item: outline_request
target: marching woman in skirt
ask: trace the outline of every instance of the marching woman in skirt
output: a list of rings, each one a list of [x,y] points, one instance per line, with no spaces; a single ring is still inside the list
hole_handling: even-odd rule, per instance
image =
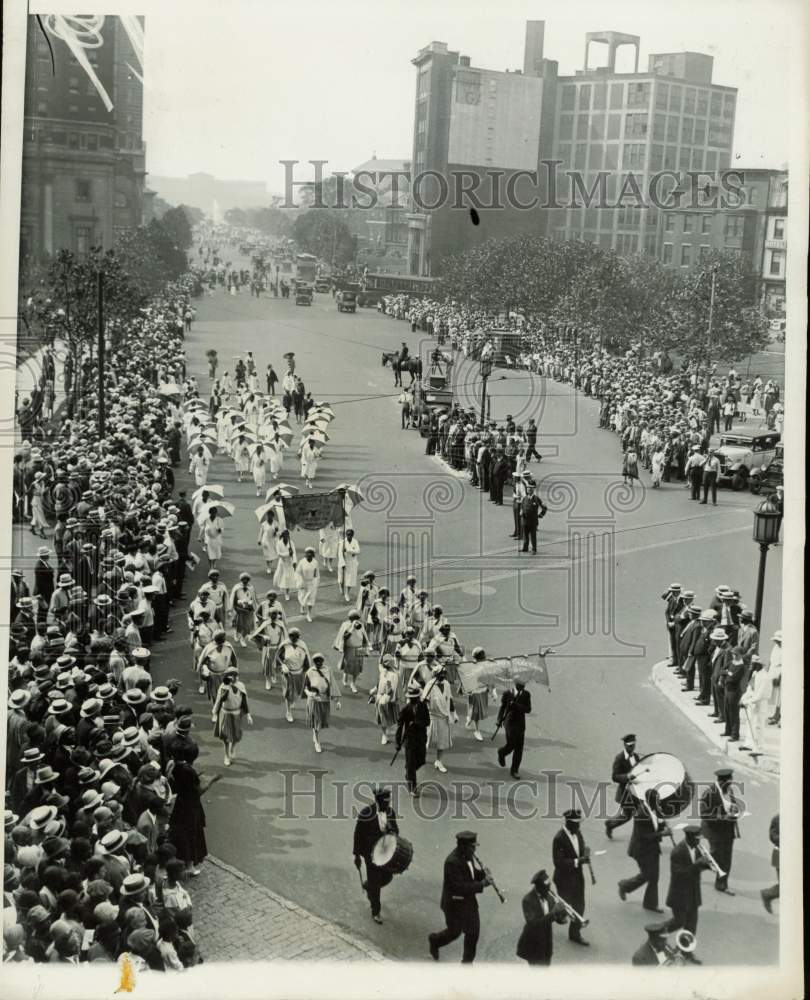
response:
[[[487,684],[480,684],[468,692],[468,707],[465,728],[473,727],[474,737],[477,741],[482,742],[483,738],[479,728],[480,721],[486,718],[489,698],[489,690]],[[472,660],[476,662],[486,659],[486,654],[482,647],[476,647],[472,652]]]
[[[276,664],[276,658],[278,650],[287,637],[287,631],[279,611],[274,609],[269,612],[269,617],[259,627],[253,635],[260,651],[260,655],[262,670],[265,680],[265,689],[269,691],[272,687],[272,682],[278,679],[278,672]]]
[[[256,488],[256,495],[259,497],[266,484],[266,474],[267,458],[263,446],[260,442],[256,447],[255,451],[251,459],[251,470]]]
[[[308,488],[312,488],[312,483],[316,475],[321,452],[316,440],[310,436],[307,441],[303,442],[300,450],[301,462],[301,478],[305,480]]]
[[[388,731],[397,725],[400,709],[398,695],[400,677],[396,667],[395,658],[389,654],[384,654],[381,660],[377,685],[370,692],[369,698],[374,700],[376,721],[381,730],[381,744],[385,746],[388,742]]]
[[[627,484],[628,480],[631,487],[633,487],[633,481],[639,479],[638,464],[638,459],[635,447],[631,444],[624,453],[622,473],[624,483]]]
[[[230,604],[232,611],[232,622],[235,637],[243,648],[247,645],[247,640],[254,628],[255,614],[257,603],[256,594],[248,573],[241,573],[240,578],[240,583],[233,587],[230,597]]]
[[[281,532],[276,542],[276,553],[278,560],[273,578],[273,584],[283,592],[285,600],[289,600],[290,590],[297,586],[296,562],[297,558],[296,548],[290,537],[289,531],[286,529]]]
[[[273,570],[273,561],[276,557],[276,543],[279,531],[277,520],[273,509],[269,509],[260,523],[257,544],[261,547],[266,565],[266,572],[269,576]]]
[[[427,684],[423,697],[427,704],[430,716],[430,724],[428,746],[434,748],[436,752],[434,767],[442,773],[447,771],[442,759],[443,752],[452,747],[451,723],[458,721],[452,696],[452,691],[443,665],[438,665],[433,668],[434,679]]]
[[[338,530],[331,522],[319,531],[319,555],[323,559],[327,571],[332,572],[334,568],[333,561],[339,558],[339,547],[341,540]]]
[[[206,484],[208,475],[209,461],[206,456],[202,445],[200,445],[190,458],[189,469],[189,473],[194,475],[196,485],[199,487]]]
[[[339,628],[333,647],[343,654],[338,668],[342,671],[344,684],[350,684],[351,693],[357,693],[356,681],[363,669],[364,655],[370,645],[368,636],[362,623],[360,613],[356,611],[349,611],[347,618]]]
[[[202,533],[210,570],[216,568],[218,560],[222,558],[222,550],[223,522],[219,517],[216,505],[211,505],[209,509],[209,517],[204,521]]]
[[[234,667],[229,667],[225,672],[217,693],[212,710],[212,721],[214,725],[214,736],[222,740],[225,747],[224,766],[230,766],[234,756],[234,747],[242,739],[242,722],[243,716],[250,726],[253,722],[249,709],[246,689],[244,684],[238,680],[238,670]]]
[[[331,703],[334,699],[336,709],[340,711],[340,688],[329,667],[325,663],[325,659],[321,653],[315,653],[312,658],[312,664],[304,676],[304,692],[307,698],[307,719],[313,733],[313,742],[316,753],[322,752],[319,736],[320,731],[329,727]]]
[[[279,648],[276,659],[282,674],[282,694],[285,704],[285,718],[288,723],[292,723],[294,719],[292,712],[295,702],[300,699],[303,693],[305,675],[311,664],[307,647],[300,640],[300,631],[294,627],[289,630],[287,639]]]
[[[352,589],[356,587],[359,568],[359,559],[360,547],[352,528],[347,528],[343,539],[339,542],[338,557],[338,579],[346,602],[350,602]]]
[[[243,474],[250,473],[251,459],[249,444],[244,434],[239,434],[233,449],[233,456],[238,477],[238,482],[242,482],[242,478]]]
[[[382,646],[385,623],[391,612],[390,593],[387,588],[380,588],[377,599],[372,604],[367,621],[367,628],[373,649],[379,649],[384,652]]]
[[[305,557],[298,564],[296,568],[297,586],[298,592],[297,594],[301,612],[305,614],[307,621],[311,622],[320,579],[318,562],[315,558],[315,549],[308,546],[305,550]]]
[[[200,658],[203,650],[213,641],[214,629],[212,622],[212,613],[207,609],[200,609],[192,625],[191,638],[193,662],[192,669],[199,674],[200,668]],[[204,695],[206,688],[201,677],[199,683],[199,693]]]

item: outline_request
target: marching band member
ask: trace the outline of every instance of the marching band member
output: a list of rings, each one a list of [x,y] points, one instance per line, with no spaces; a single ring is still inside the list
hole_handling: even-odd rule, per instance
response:
[[[399,713],[398,699],[397,697],[400,684],[400,676],[396,668],[395,658],[389,654],[384,654],[380,661],[377,685],[369,692],[369,701],[374,701],[376,722],[381,731],[381,745],[387,745],[389,728],[397,725]]]
[[[307,716],[313,735],[313,744],[316,752],[321,754],[322,750],[319,740],[319,734],[321,730],[329,727],[331,703],[334,699],[336,709],[340,710],[340,688],[329,667],[325,663],[323,654],[317,653],[312,656],[312,664],[304,676],[304,693],[307,698]]]
[[[364,655],[371,644],[362,622],[358,611],[350,611],[346,619],[339,628],[333,647],[342,654],[338,669],[342,671],[343,683],[349,684],[352,693],[357,693],[356,681],[362,672]]]
[[[723,767],[715,771],[716,781],[701,797],[699,806],[703,833],[708,840],[710,852],[724,874],[716,873],[715,890],[733,896],[734,892],[728,888],[728,876],[731,868],[734,841],[739,835],[738,820],[741,811],[739,803],[733,793],[732,786],[733,771],[729,768]]]
[[[628,786],[628,775],[638,762],[640,756],[635,752],[636,742],[636,734],[626,734],[622,740],[625,749],[614,758],[612,769],[612,780],[617,785],[614,798],[620,807],[619,815],[605,821],[605,831],[608,839],[612,839],[612,833],[614,829],[630,820],[635,812],[636,802]]]
[[[525,736],[525,716],[531,713],[531,698],[523,680],[515,680],[513,688],[503,693],[496,721],[496,726],[503,726],[507,743],[496,752],[499,766],[505,766],[506,757],[511,755],[510,775],[517,780],[520,776],[519,769],[522,760]]]
[[[701,829],[699,825],[691,824],[684,827],[684,839],[674,847],[670,855],[670,884],[665,904],[671,908],[673,916],[666,926],[669,932],[685,929],[695,935],[697,930],[698,911],[702,901],[700,880],[702,871],[711,867],[711,863],[699,847]],[[685,953],[685,958],[695,964],[701,964],[692,952]]]
[[[232,617],[232,623],[235,637],[242,647],[247,646],[247,640],[254,628],[254,617],[257,604],[256,594],[248,573],[242,573],[238,584],[233,587],[229,599]]]
[[[225,747],[224,766],[230,766],[234,757],[234,746],[241,741],[242,733],[241,721],[244,716],[249,726],[254,724],[250,713],[245,685],[238,680],[238,671],[234,665],[225,670],[215,698],[212,710],[212,721],[214,725],[214,736],[221,739]]]
[[[477,835],[471,831],[463,831],[456,834],[456,847],[445,860],[442,893],[440,906],[445,916],[446,928],[441,932],[429,934],[428,938],[430,955],[435,961],[439,961],[439,950],[464,934],[462,963],[469,964],[474,961],[480,932],[480,920],[476,896],[492,883],[492,879],[481,867],[474,864],[475,848],[477,844]]]
[[[433,677],[423,692],[422,697],[429,707],[430,723],[428,745],[436,751],[436,758],[434,762],[434,768],[442,773],[448,773],[442,759],[442,755],[445,750],[451,748],[453,744],[450,725],[458,721],[453,700],[451,687],[448,681],[445,666],[438,663],[433,669]]]
[[[310,660],[307,647],[300,641],[300,631],[294,627],[289,630],[287,639],[283,642],[278,651],[276,659],[282,674],[282,693],[285,705],[285,718],[288,723],[293,723],[294,719],[292,712],[295,702],[302,697],[304,685],[304,676],[310,665]]]
[[[278,650],[287,637],[287,630],[279,610],[273,608],[266,619],[262,621],[253,636],[260,651],[260,659],[265,682],[265,690],[271,690],[273,681],[277,679],[276,657]]]
[[[438,660],[444,663],[448,681],[456,691],[460,690],[460,682],[457,666],[463,655],[463,648],[455,634],[452,630],[449,622],[443,621],[439,628],[438,633],[432,638],[427,647],[435,652]]]
[[[206,683],[208,695],[212,703],[215,701],[220,682],[224,679],[225,672],[228,668],[237,666],[237,657],[233,646],[227,641],[224,629],[217,629],[214,633],[212,641],[201,651],[199,662],[200,675]]]
[[[553,923],[564,923],[568,917],[560,900],[553,902],[550,897],[551,883],[546,870],[540,870],[531,879],[532,888],[522,899],[524,926],[516,948],[516,954],[530,965],[550,965],[553,952]]]
[[[585,844],[580,829],[582,814],[579,809],[570,809],[564,812],[564,826],[554,837],[552,845],[552,855],[554,867],[553,879],[558,896],[580,915],[584,915],[585,907],[585,886],[583,868],[590,863],[590,850]],[[581,935],[582,923],[574,919],[569,919],[569,941],[585,946],[590,945]]]
[[[400,710],[396,733],[396,744],[398,751],[404,743],[405,749],[405,767],[406,781],[409,793],[413,796],[418,795],[417,773],[426,761],[427,734],[430,723],[429,710],[421,698],[422,688],[417,682],[410,682],[407,688],[407,704]]]
[[[643,902],[644,909],[657,913],[665,912],[659,907],[658,886],[660,871],[660,841],[668,830],[667,824],[657,816],[654,806],[654,799],[652,792],[648,792],[648,809],[640,809],[633,819],[633,830],[627,852],[637,863],[639,870],[638,874],[628,879],[621,879],[618,884],[619,897],[624,901],[627,895],[646,884]]]
[[[353,847],[354,864],[362,878],[362,863],[365,863],[366,876],[362,883],[370,904],[372,920],[382,925],[381,908],[381,889],[392,881],[393,875],[375,866],[371,859],[373,849],[378,840],[387,833],[398,834],[399,830],[396,814],[390,804],[391,794],[389,789],[377,788],[374,793],[374,804],[367,805],[359,813],[354,830]]]

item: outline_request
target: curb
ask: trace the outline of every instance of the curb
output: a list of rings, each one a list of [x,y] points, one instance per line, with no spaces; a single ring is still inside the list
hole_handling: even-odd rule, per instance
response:
[[[780,765],[779,758],[767,753],[761,756],[759,762],[755,763],[748,753],[729,743],[717,730],[701,711],[686,703],[681,694],[679,678],[674,678],[667,659],[653,664],[650,677],[653,684],[679,711],[686,719],[699,729],[704,736],[716,747],[722,751],[729,760],[742,767],[746,767],[760,775],[778,778],[780,774]]]
[[[271,899],[280,907],[293,913],[334,936],[363,954],[366,959],[373,961],[387,961],[386,957],[371,945],[345,932],[336,925],[317,916],[293,902],[258,883],[254,879],[215,856],[208,853],[206,861]]]

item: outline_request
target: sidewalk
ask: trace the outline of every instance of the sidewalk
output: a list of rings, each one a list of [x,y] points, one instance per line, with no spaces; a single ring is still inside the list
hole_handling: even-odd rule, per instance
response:
[[[38,384],[42,371],[42,357],[46,349],[46,345],[42,345],[32,354],[24,358],[17,366],[15,386],[18,401],[20,405],[24,399],[31,397],[31,393]],[[64,371],[64,358],[66,354],[67,348],[64,342],[56,339],[53,346],[53,353],[55,365],[55,398],[53,412],[56,416],[65,400]],[[15,444],[21,443],[20,429],[15,416]]]
[[[666,659],[653,665],[651,676],[652,683],[675,705],[692,724],[699,728],[705,737],[726,755],[730,764],[740,765],[778,777],[780,770],[780,752],[781,730],[778,726],[764,725],[762,755],[757,760],[746,750],[741,749],[741,745],[751,744],[745,739],[749,731],[744,713],[741,709],[740,743],[730,743],[721,735],[724,727],[714,724],[714,720],[708,717],[708,709],[694,703],[695,694],[682,692],[682,680],[669,665]]]
[[[209,855],[199,877],[193,879],[188,887],[193,903],[195,932],[200,951],[206,962],[291,960],[318,961],[385,961],[385,956],[374,947],[265,888],[219,859]]]

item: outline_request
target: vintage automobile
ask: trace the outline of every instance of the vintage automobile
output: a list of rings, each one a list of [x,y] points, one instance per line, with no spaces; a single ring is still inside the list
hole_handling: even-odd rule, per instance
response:
[[[342,289],[337,292],[335,297],[338,311],[355,313],[357,308],[357,294],[354,290]]]
[[[314,287],[316,293],[327,293],[330,291],[331,283],[331,279],[327,276],[319,276],[315,278]]]
[[[313,299],[313,291],[312,286],[307,283],[296,281],[295,288],[295,305],[312,305]]]
[[[767,468],[776,456],[776,448],[781,436],[778,432],[768,431],[764,432],[738,432],[721,434],[716,454],[720,462],[719,482],[730,480],[733,490],[742,490],[748,486],[751,475],[755,472],[759,475]]]
[[[775,491],[778,486],[782,486],[784,481],[784,444],[780,442],[776,447],[776,454],[766,468],[752,470],[749,479],[750,491],[755,494],[764,493],[769,494]]]

